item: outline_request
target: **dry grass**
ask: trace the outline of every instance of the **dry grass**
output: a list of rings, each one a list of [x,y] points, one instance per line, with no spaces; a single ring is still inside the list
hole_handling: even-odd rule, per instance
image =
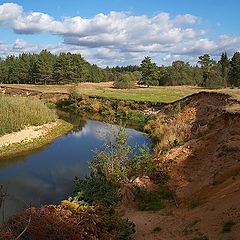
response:
[[[224,89],[212,90],[191,86],[173,86],[163,87],[153,86],[149,88],[135,85],[135,88],[131,89],[113,89],[113,82],[104,82],[102,83],[81,83],[76,86],[80,94],[87,95],[93,95],[112,98],[116,98],[126,100],[137,100],[159,102],[172,102],[180,99],[189,95],[203,91],[211,91],[230,94],[234,98],[240,100],[240,89],[232,89],[228,88]],[[4,86],[8,86],[10,87],[38,91],[46,93],[68,93],[70,88],[74,85],[33,85],[15,84],[13,85],[1,85]]]

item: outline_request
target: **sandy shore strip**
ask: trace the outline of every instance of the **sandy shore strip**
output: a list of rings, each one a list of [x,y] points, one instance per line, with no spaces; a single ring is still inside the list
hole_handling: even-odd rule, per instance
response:
[[[5,146],[7,146],[16,143],[25,142],[29,142],[34,140],[35,139],[48,133],[49,130],[55,127],[60,124],[59,121],[54,122],[49,123],[39,126],[31,126],[24,129],[20,131],[4,135],[0,137],[0,149]]]

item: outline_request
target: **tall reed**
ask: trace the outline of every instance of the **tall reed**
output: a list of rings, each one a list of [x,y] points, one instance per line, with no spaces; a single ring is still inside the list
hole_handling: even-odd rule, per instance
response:
[[[57,120],[57,116],[55,112],[47,107],[44,103],[37,99],[29,97],[22,97],[4,96],[0,96],[0,136],[9,133],[20,130],[28,126],[36,126]]]

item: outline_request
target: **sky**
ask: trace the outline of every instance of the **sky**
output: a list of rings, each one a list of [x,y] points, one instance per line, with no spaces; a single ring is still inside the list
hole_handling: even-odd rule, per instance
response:
[[[62,52],[80,53],[85,59],[102,67],[120,65],[139,64],[145,56],[149,56],[159,65],[168,65],[177,60],[181,60],[195,64],[200,55],[207,53],[215,59],[219,58],[222,52],[226,51],[230,58],[235,51],[240,51],[240,0],[234,0],[118,0],[43,0],[39,1],[27,0],[18,0],[16,1],[0,1],[0,57],[4,58],[8,55],[17,55],[23,52],[39,53],[42,49],[47,49],[56,55]]]

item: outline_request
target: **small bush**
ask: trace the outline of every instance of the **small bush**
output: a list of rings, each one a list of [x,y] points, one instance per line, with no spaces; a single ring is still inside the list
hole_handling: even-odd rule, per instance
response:
[[[74,102],[78,101],[77,100],[80,96],[80,94],[76,86],[71,86],[73,87],[70,87],[68,91],[69,95],[69,100]]]
[[[125,73],[126,74],[122,74],[118,76],[117,80],[115,80],[113,86],[115,87],[113,88],[122,89],[129,89],[134,87],[134,79],[133,79],[131,74]]]
[[[236,223],[232,220],[228,220],[230,221],[225,222],[223,226],[223,232],[229,232],[233,229],[232,228],[235,224]]]
[[[161,231],[162,230],[161,227],[158,226],[156,227],[152,230],[153,233],[157,233]]]
[[[80,202],[83,201],[89,203],[87,204],[92,204],[93,202],[97,202],[102,204],[105,206],[111,206],[117,203],[120,199],[120,195],[118,191],[118,189],[116,185],[108,181],[107,181],[105,177],[98,174],[93,173],[89,176],[84,179],[75,178],[75,195],[74,199]]]

